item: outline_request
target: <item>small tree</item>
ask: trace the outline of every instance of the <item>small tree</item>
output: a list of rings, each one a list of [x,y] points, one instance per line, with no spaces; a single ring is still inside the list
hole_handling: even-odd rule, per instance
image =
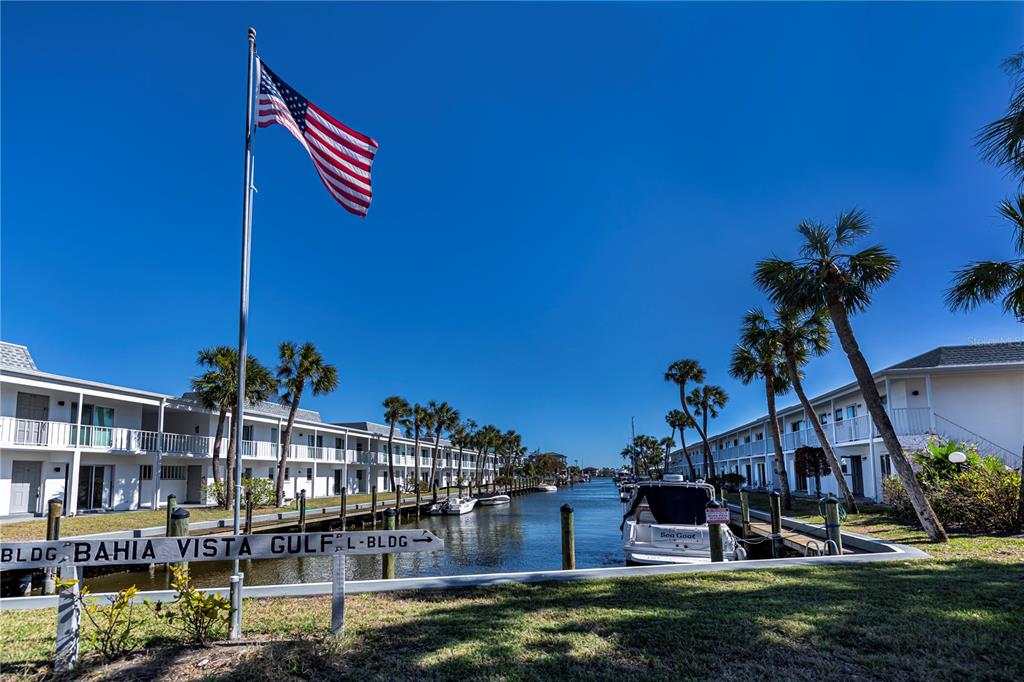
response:
[[[820,498],[821,492],[821,477],[831,474],[831,467],[823,448],[807,446],[802,446],[795,451],[795,469],[798,476],[814,479],[816,493]]]

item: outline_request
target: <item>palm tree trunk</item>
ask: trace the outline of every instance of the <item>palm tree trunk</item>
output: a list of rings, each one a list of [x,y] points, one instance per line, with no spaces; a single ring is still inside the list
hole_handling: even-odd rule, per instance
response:
[[[828,310],[837,335],[849,361],[874,424],[880,435],[923,528],[932,541],[946,542],[948,537],[917,480],[912,464],[905,454],[883,405],[870,369],[858,346],[844,305],[837,299],[829,302]]]
[[[222,480],[220,468],[221,466],[220,457],[221,441],[223,434],[227,413],[227,407],[222,405],[219,412],[213,447],[213,475],[216,487],[220,489]]]
[[[702,441],[704,447],[705,475],[705,479],[708,478],[710,451],[710,445],[706,436],[706,429],[702,429],[700,425],[693,418],[687,405],[685,393],[685,385],[680,383],[680,399],[682,411],[692,423]],[[690,466],[692,471],[693,467],[691,462]],[[704,420],[706,423],[706,415]],[[687,458],[689,462],[689,454]]]
[[[841,466],[805,393],[800,378],[794,350],[791,345],[786,344],[784,348],[788,367],[793,387],[804,410],[810,420],[825,456],[832,474],[836,479],[841,495],[844,499],[847,509],[854,514],[858,512],[855,500],[842,471]],[[816,477],[816,483],[820,489],[820,480]]]
[[[299,402],[301,398],[302,389],[300,386],[292,398],[288,418],[282,434],[282,441],[277,474],[276,487],[276,500],[278,506],[282,506],[284,501],[284,479],[287,463],[287,459],[291,441],[293,429]]]
[[[391,422],[390,424],[388,440],[388,470],[390,482],[390,487],[393,493],[397,490],[394,475],[393,439],[395,427],[395,423]]]
[[[781,489],[782,505],[785,510],[792,510],[792,500],[781,440],[781,437],[776,412],[774,377],[768,374],[765,378],[765,385],[769,419],[775,452],[775,473]]]
[[[681,446],[686,459],[691,479],[695,481],[696,479],[696,471],[690,455],[687,449],[684,433],[682,429],[680,430]]]
[[[430,475],[431,489],[435,491],[437,486],[437,469],[440,438],[440,431],[436,432],[434,446],[432,451],[432,455]],[[436,492],[433,494],[433,502],[437,502]]]
[[[416,517],[418,521],[420,517],[421,492],[420,487],[420,459],[419,436],[418,428],[415,433],[414,444],[414,463],[415,487]]]
[[[236,435],[236,427],[233,423],[229,435],[229,440],[227,458],[224,504],[224,508],[228,509],[232,507],[234,498],[235,462],[238,445]]]
[[[704,447],[704,459],[706,472],[710,472],[710,476],[706,477],[710,480],[716,476],[716,470],[709,442],[706,436],[707,430],[708,410],[705,404],[702,417],[703,426],[700,431]]]
[[[460,444],[459,449],[459,460],[457,469],[457,473],[456,482],[457,486],[461,487],[461,481],[463,464],[464,452],[464,446]]]

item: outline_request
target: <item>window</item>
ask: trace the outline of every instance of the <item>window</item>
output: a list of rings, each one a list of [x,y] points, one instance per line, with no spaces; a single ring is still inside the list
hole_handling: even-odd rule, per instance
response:
[[[253,425],[243,425],[242,434],[242,439],[248,441],[253,441]]]
[[[343,438],[339,437],[335,437],[335,449],[340,450],[344,449],[343,448]]]
[[[278,429],[277,427],[271,427],[271,442],[276,443],[274,444],[279,444],[280,438],[279,440]]]
[[[251,480],[253,472],[251,467],[248,467],[244,469],[243,475],[243,479],[247,480]]]
[[[752,442],[751,441],[751,439],[749,435],[748,435],[744,437],[744,444]]]
[[[733,444],[734,447],[739,445],[739,440],[738,439],[734,439]]]
[[[269,467],[268,470],[268,480],[274,481],[275,477],[275,468],[273,467]]]
[[[791,431],[793,432],[797,432],[801,430],[802,428],[802,424],[803,424],[802,420],[797,420],[791,424]]]
[[[827,425],[828,423],[828,413],[821,413],[819,416],[819,420],[822,425]]]
[[[847,418],[854,419],[857,415],[857,405],[851,405],[846,407],[846,414]]]
[[[153,465],[140,465],[140,472],[139,476],[140,480],[152,480],[153,470]]]
[[[19,419],[26,419],[44,421],[48,420],[49,397],[45,395],[18,392],[16,400],[16,417]]]
[[[886,454],[880,456],[881,472],[883,476],[892,476],[892,464],[890,456]]]
[[[837,409],[834,414],[836,423],[843,421],[843,413],[842,409]]]
[[[290,480],[290,468],[286,467],[284,473],[284,480],[286,481]]]
[[[760,441],[764,439],[764,432],[759,432],[755,434],[756,441]]]
[[[161,465],[160,475],[162,480],[185,480],[185,466],[181,465]]]
[[[887,403],[887,395],[882,395],[881,397],[880,395],[881,403],[884,405],[888,404]]]
[[[312,467],[307,467],[306,472],[306,479],[307,481],[311,481],[313,477],[313,471]]]

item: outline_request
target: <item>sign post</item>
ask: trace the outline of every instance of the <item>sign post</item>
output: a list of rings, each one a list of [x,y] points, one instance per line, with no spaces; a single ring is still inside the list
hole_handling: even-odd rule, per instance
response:
[[[246,559],[330,556],[333,562],[331,631],[337,638],[344,635],[345,556],[350,554],[361,555],[384,554],[386,559],[397,553],[440,551],[444,548],[444,541],[425,529],[402,530],[244,535],[194,536],[111,539],[69,539],[46,541],[0,543],[0,571],[46,568],[59,568],[64,579],[76,579],[78,566],[197,562],[202,561],[236,561]],[[75,584],[59,592],[56,666],[58,670],[71,670],[77,662],[80,629],[79,612],[79,585]],[[232,606],[237,614],[241,609],[240,579],[232,575]]]

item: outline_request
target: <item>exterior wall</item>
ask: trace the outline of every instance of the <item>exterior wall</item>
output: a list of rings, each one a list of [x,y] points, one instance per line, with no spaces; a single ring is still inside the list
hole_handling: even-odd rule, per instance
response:
[[[935,375],[932,380],[932,390],[935,413],[1018,455],[1024,442],[1024,371],[1004,371],[998,372]]]
[[[37,497],[35,513],[45,513],[47,501],[56,497],[63,497],[65,489],[65,475],[72,461],[71,452],[50,452],[31,450],[5,449],[0,454],[0,515],[10,514],[11,488],[13,461],[41,462],[40,493]]]

